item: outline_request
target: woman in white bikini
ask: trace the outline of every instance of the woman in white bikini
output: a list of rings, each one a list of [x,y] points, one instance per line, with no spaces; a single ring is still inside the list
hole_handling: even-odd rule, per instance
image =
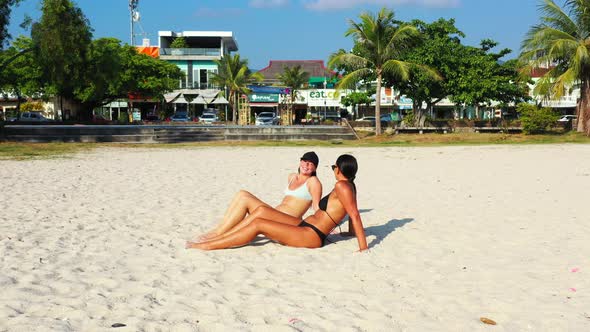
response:
[[[234,231],[241,228],[239,224],[246,225],[248,221],[257,218],[276,219],[285,216],[294,217],[300,219],[311,206],[316,211],[319,207],[319,203],[322,193],[322,186],[316,175],[316,170],[320,160],[315,152],[307,152],[301,157],[298,169],[298,173],[289,174],[287,187],[284,192],[284,197],[281,203],[274,208],[262,201],[254,195],[247,191],[241,190],[237,193],[231,202],[222,220],[217,227],[211,231],[199,237],[199,241],[208,241],[224,235],[230,231]]]

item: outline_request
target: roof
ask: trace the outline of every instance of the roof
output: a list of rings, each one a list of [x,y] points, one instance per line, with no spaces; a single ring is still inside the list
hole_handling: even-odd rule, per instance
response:
[[[264,74],[265,80],[278,80],[278,76],[284,72],[284,67],[290,67],[301,66],[302,70],[303,71],[308,73],[310,77],[326,77],[328,78],[338,74],[324,66],[324,60],[271,60],[268,66],[260,70],[259,73]]]
[[[531,73],[531,77],[534,78],[538,78],[543,76],[553,68],[540,67],[536,67],[532,69]]]
[[[233,36],[233,31],[183,31],[179,32],[167,31],[158,31],[158,37],[184,37],[189,38],[193,37],[200,38],[198,37],[204,38],[217,37],[223,39],[225,43],[230,51],[237,51],[238,47],[237,43]]]

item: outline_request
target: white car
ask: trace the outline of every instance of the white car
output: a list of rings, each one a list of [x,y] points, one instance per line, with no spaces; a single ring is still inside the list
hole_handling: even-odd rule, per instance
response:
[[[575,115],[565,115],[563,116],[557,121],[562,122],[569,122],[575,119],[577,119],[577,116]]]
[[[204,113],[199,117],[199,121],[202,122],[210,124],[216,122],[220,121],[219,120],[216,114],[212,113]]]
[[[274,112],[262,112],[255,116],[255,125],[278,125],[279,123],[279,119],[275,114]]]

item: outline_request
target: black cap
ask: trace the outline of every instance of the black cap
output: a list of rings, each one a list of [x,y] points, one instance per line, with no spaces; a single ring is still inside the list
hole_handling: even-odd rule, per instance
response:
[[[314,152],[307,152],[299,159],[311,162],[317,167],[319,163],[319,159],[316,153]]]

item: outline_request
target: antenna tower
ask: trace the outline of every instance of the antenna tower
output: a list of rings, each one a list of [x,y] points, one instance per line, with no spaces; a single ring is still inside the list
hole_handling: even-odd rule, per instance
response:
[[[134,39],[135,35],[134,30],[134,26],[135,22],[139,21],[139,13],[137,9],[139,0],[129,0],[130,20],[130,40],[131,46],[135,45]]]

